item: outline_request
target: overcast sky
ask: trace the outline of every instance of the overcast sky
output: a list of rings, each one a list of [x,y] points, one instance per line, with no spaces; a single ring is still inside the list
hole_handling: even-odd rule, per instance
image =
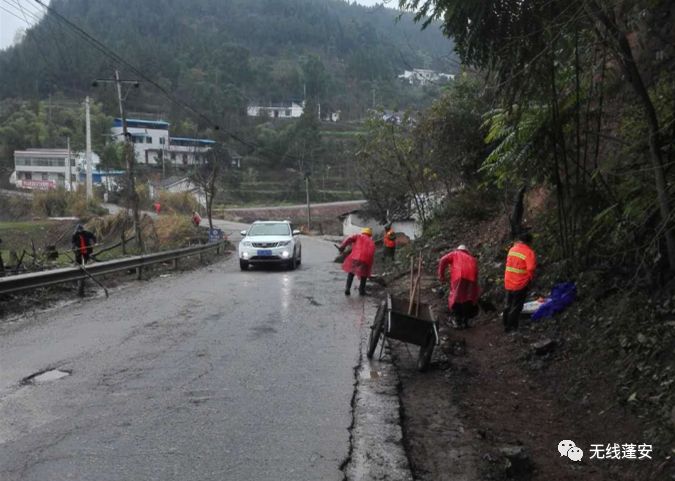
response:
[[[0,2],[0,50],[12,45],[13,41],[18,30],[22,28],[27,29],[29,24],[34,24],[42,15],[41,13],[43,9],[32,0],[9,0]],[[45,0],[44,3],[49,4],[49,0]]]
[[[7,1],[0,1],[0,50],[12,45],[18,29],[23,28],[27,28],[27,19],[31,24],[35,23],[41,9],[33,0],[18,0],[18,3],[22,6],[23,10],[16,4],[17,0],[11,0]],[[398,4],[398,0],[353,0],[357,3],[364,5],[371,6],[384,3],[389,7],[395,8]],[[46,0],[45,3],[50,3]]]

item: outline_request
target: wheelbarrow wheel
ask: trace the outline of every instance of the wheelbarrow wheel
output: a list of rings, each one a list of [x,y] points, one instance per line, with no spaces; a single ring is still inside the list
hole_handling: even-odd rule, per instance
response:
[[[429,334],[424,345],[420,347],[419,358],[418,356],[417,367],[420,372],[424,372],[428,369],[431,362],[433,352],[435,345],[435,337],[433,334]]]
[[[370,333],[367,354],[367,359],[372,359],[373,356],[378,344],[381,335],[384,329],[384,321],[386,310],[386,303],[383,301],[378,308]]]

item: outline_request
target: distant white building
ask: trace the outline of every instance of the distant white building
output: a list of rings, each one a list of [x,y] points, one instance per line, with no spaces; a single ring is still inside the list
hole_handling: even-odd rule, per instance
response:
[[[18,188],[34,190],[48,190],[61,187],[68,189],[77,182],[75,159],[71,152],[67,149],[49,149],[35,148],[22,151],[14,151],[15,172],[12,177]]]
[[[247,115],[251,117],[267,117],[275,119],[280,118],[300,118],[304,112],[305,102],[289,101],[287,102],[272,102],[268,104],[250,104],[247,108]]]
[[[403,74],[398,75],[398,78],[405,81],[411,85],[416,85],[425,86],[437,82],[454,80],[455,75],[446,73],[441,73],[428,69],[414,69],[412,70],[405,70]]]
[[[48,190],[58,188],[64,188],[68,190],[74,190],[80,185],[84,185],[86,181],[86,158],[84,152],[70,152],[66,149],[50,149],[34,148],[25,151],[14,151],[15,169],[10,178],[10,183],[14,184],[19,188],[34,190]],[[109,184],[112,178],[120,178],[124,171],[100,171],[100,157],[92,151],[92,177],[94,185],[103,184]]]
[[[163,121],[156,121],[136,119],[127,119],[127,130],[133,143],[137,162],[152,165],[161,165],[168,162],[174,165],[191,165],[201,162],[205,153],[215,144],[214,140],[179,137],[171,137],[169,131],[170,123]],[[114,140],[124,142],[122,120],[116,117],[111,132]]]
[[[160,190],[161,191],[173,193],[187,193],[193,196],[199,205],[206,208],[206,197],[204,191],[188,177],[184,176],[185,177],[172,177],[165,179],[159,183],[154,185],[150,184],[150,194],[152,198],[158,198]]]
[[[201,139],[178,137],[169,137],[169,146],[164,152],[164,161],[166,162],[168,154],[169,161],[175,165],[192,165],[200,163],[204,160],[204,155],[215,145],[215,141],[206,139]],[[159,164],[162,164],[160,159]]]

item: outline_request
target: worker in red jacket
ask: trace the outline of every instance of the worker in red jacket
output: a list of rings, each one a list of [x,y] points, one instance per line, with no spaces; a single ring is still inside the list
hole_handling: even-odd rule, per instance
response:
[[[202,219],[198,212],[194,211],[192,217],[192,221],[194,226],[199,227],[200,224]]]
[[[522,231],[517,240],[510,249],[507,256],[504,280],[504,284],[507,295],[506,298],[506,307],[503,313],[503,320],[505,332],[513,331],[518,329],[519,319],[521,313],[528,293],[529,287],[533,279],[536,268],[536,257],[535,252],[528,246],[532,241],[532,235],[527,231]]]
[[[375,249],[375,245],[372,239],[372,228],[363,228],[361,233],[350,236],[343,241],[339,248],[342,253],[348,245],[352,246],[350,254],[346,258],[343,263],[342,268],[348,274],[345,291],[345,295],[349,296],[354,277],[355,276],[359,277],[360,282],[359,287],[359,295],[366,295],[365,287],[367,279],[371,274],[374,259]]]
[[[450,266],[450,291],[448,299],[448,307],[455,317],[455,328],[468,328],[468,320],[478,312],[478,300],[480,293],[478,282],[478,272],[477,261],[465,245],[461,245],[441,258],[438,265],[438,280],[444,282],[446,269]]]

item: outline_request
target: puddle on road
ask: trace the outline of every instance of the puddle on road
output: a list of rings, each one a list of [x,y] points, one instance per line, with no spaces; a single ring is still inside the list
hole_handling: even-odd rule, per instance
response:
[[[58,380],[71,375],[72,371],[63,370],[55,369],[44,371],[33,374],[25,378],[21,382],[21,384],[39,384],[53,381]]]
[[[367,370],[365,366],[360,369],[359,374],[359,379],[364,380],[376,380],[381,378],[386,377],[386,373],[378,370],[368,369]]]

